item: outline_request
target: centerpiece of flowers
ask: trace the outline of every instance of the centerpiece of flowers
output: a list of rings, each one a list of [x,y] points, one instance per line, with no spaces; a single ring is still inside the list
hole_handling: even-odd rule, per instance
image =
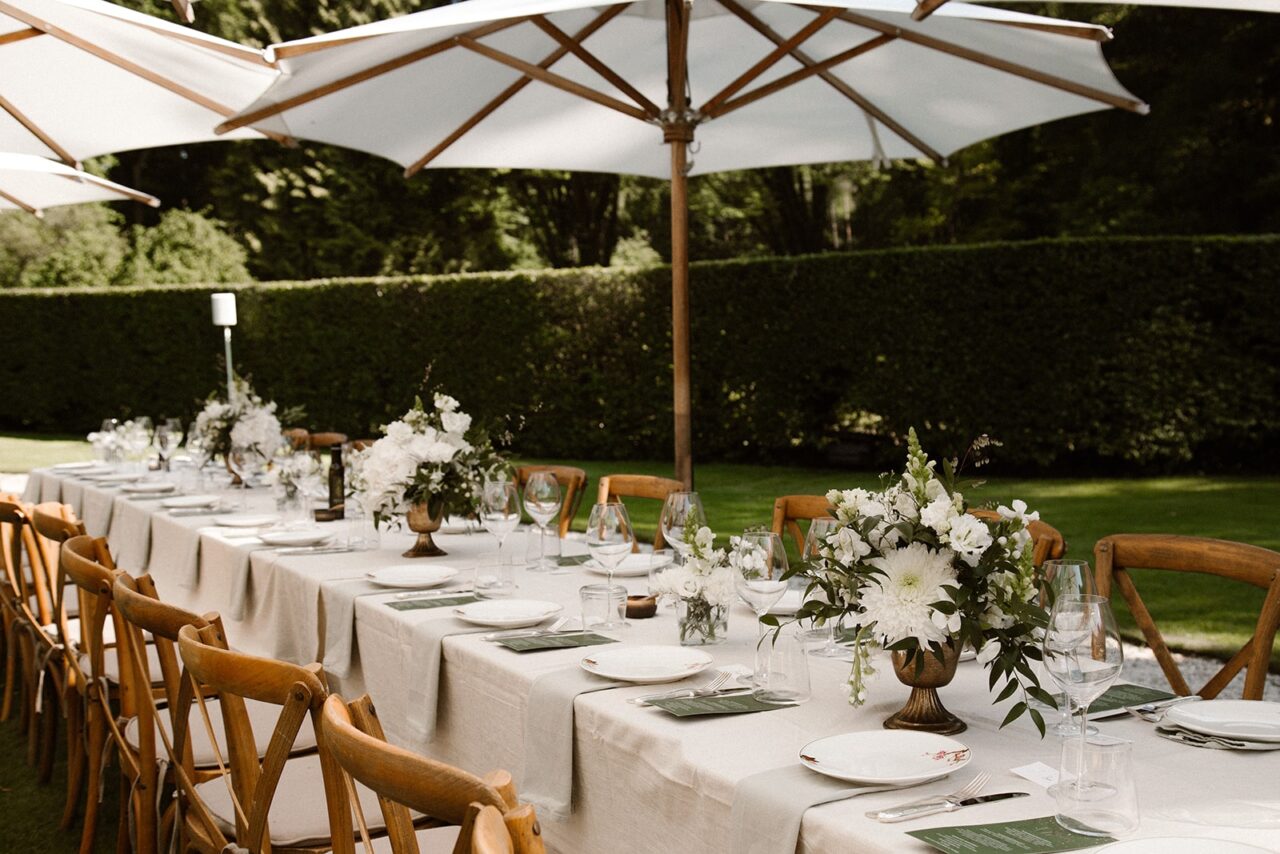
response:
[[[126,457],[131,457],[142,453],[151,443],[151,435],[144,423],[130,419],[118,423],[110,429],[91,432],[86,436],[101,460],[111,463],[119,462]]]
[[[419,397],[402,418],[383,427],[384,435],[365,450],[355,453],[351,461],[352,482],[358,502],[380,524],[397,517],[404,517],[410,529],[419,534],[418,543],[403,556],[420,557],[446,554],[431,539],[447,512],[473,512],[476,495],[484,480],[506,466],[484,432],[473,427],[471,416],[460,410],[458,400],[437,392],[428,408]]]
[[[264,402],[244,378],[236,377],[228,400],[220,400],[216,394],[210,396],[194,423],[193,433],[207,458],[221,456],[231,470],[230,462],[226,459],[235,447],[255,453],[265,460],[269,460],[282,441],[280,421],[276,414],[278,405],[274,402]],[[299,416],[295,409],[285,414],[291,418]]]
[[[912,430],[909,434],[907,464],[903,475],[880,492],[857,489],[828,492],[838,526],[820,543],[819,559],[791,570],[809,578],[809,591],[796,619],[841,620],[856,628],[855,657],[848,683],[849,701],[856,706],[866,701],[865,679],[872,674],[871,651],[878,644],[893,653],[896,676],[914,689],[906,707],[886,721],[886,726],[952,733],[966,728],[939,702],[935,689],[951,681],[963,645],[977,649],[979,661],[991,670],[990,686],[1005,682],[995,703],[1022,692],[1003,723],[1007,724],[1028,710],[1043,735],[1043,716],[1027,702],[1033,697],[1052,706],[1054,701],[1040,686],[1030,662],[1042,658],[1038,645],[1048,616],[1037,603],[1038,584],[1029,525],[1040,517],[1021,500],[1000,508],[990,522],[969,513],[969,505],[955,484],[955,465],[947,461],[940,476]]]
[[[672,597],[676,603],[681,645],[708,645],[723,642],[726,636],[729,609],[736,597],[735,576],[724,550],[714,548],[715,535],[707,526],[686,534],[688,552],[682,565],[669,568],[656,575],[654,594]]]

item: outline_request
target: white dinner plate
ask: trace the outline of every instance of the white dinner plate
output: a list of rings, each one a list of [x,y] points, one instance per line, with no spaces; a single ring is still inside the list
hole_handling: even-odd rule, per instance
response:
[[[423,589],[442,585],[458,575],[458,570],[449,566],[439,565],[424,566],[420,565],[396,565],[367,572],[367,579],[377,585],[386,587]]]
[[[143,475],[139,473],[113,473],[87,478],[101,484],[117,484],[130,483],[141,479]]]
[[[614,577],[638,577],[648,575],[651,561],[654,560],[649,553],[634,553],[626,556],[620,563],[613,573]],[[608,575],[608,570],[601,564],[593,558],[582,565],[590,572],[600,575]],[[659,555],[654,564],[654,569],[660,569],[672,563],[672,557]]]
[[[605,678],[642,684],[669,682],[681,680],[700,672],[713,663],[713,657],[700,650],[677,646],[656,646],[618,646],[593,652],[583,657],[580,662],[581,667],[591,673]]]
[[[314,529],[286,530],[271,530],[260,532],[257,537],[267,545],[276,546],[304,546],[317,545],[329,541],[332,537],[332,532]]]
[[[1280,702],[1219,699],[1214,699],[1176,705],[1169,709],[1165,717],[1166,722],[1197,732],[1209,735],[1266,742],[1280,742]]]
[[[52,469],[56,471],[72,471],[101,468],[100,464],[93,461],[79,461],[77,462],[67,462],[54,465]]]
[[[887,785],[907,785],[945,776],[964,767],[971,760],[972,752],[968,747],[953,739],[931,733],[881,729],[836,735],[811,742],[801,749],[799,757],[802,764],[813,771],[845,781]]]
[[[170,482],[153,481],[147,482],[125,483],[120,490],[125,493],[136,494],[158,494],[171,492],[175,490],[176,485]]]
[[[521,628],[535,625],[562,611],[562,606],[556,603],[544,601],[511,599],[513,600],[488,600],[472,603],[454,609],[455,615],[460,619],[471,624],[496,628]]]
[[[280,516],[275,514],[236,513],[216,516],[213,521],[216,525],[227,527],[260,527],[274,524],[280,520]]]
[[[1097,854],[1108,852],[1112,854],[1205,854],[1210,851],[1214,854],[1253,854],[1270,850],[1235,841],[1189,837],[1158,837],[1121,841],[1099,848]]]
[[[161,500],[161,507],[167,509],[183,509],[211,507],[217,504],[220,500],[219,496],[210,494],[200,494],[198,495],[177,496]]]

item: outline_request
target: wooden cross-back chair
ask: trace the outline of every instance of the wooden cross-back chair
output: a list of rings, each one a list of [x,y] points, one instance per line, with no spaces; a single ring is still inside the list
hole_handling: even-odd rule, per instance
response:
[[[511,851],[517,854],[542,854],[545,848],[533,806],[519,803],[510,773],[496,770],[482,777],[389,744],[368,694],[347,704],[336,694],[326,700],[323,711],[324,739],[345,773],[376,792],[393,854],[435,854],[452,845],[453,854],[465,854],[476,850]],[[454,827],[415,830],[410,820],[411,808]],[[495,829],[477,833],[475,822],[481,809],[495,812],[500,836]],[[474,848],[477,837],[507,840],[508,848]],[[335,839],[334,854],[353,854],[356,847]],[[368,818],[357,813],[357,823],[362,823]]]
[[[600,479],[597,496],[597,503],[623,502],[623,498],[635,498],[655,500],[661,505],[670,493],[684,491],[685,487],[681,481],[656,476],[627,474],[605,475]],[[657,550],[666,547],[660,519],[655,534],[653,548]],[[639,551],[639,546],[637,541],[633,547],[633,551]]]
[[[342,445],[348,442],[348,435],[338,432],[312,432],[309,435],[306,445],[306,450],[319,451],[328,451],[335,445]]]
[[[1031,535],[1033,546],[1033,564],[1038,568],[1047,560],[1061,559],[1066,554],[1067,545],[1060,531],[1051,525],[1041,520],[1036,520],[1027,524],[1027,532]],[[985,522],[999,522],[1001,518],[998,511],[974,508],[969,510],[969,514]]]
[[[1119,534],[1101,538],[1094,548],[1099,594],[1110,597],[1113,586],[1118,588],[1175,693],[1185,696],[1193,693],[1172,656],[1166,642],[1136,588],[1130,570],[1139,569],[1199,573],[1252,585],[1266,591],[1253,633],[1248,642],[1196,693],[1207,699],[1216,697],[1242,670],[1247,668],[1243,696],[1246,700],[1262,700],[1266,677],[1280,619],[1280,552],[1241,543],[1215,539],[1175,535],[1147,534]]]
[[[291,448],[296,451],[301,450],[306,450],[309,444],[310,432],[305,428],[291,428],[283,431],[282,435]]]
[[[172,716],[174,755],[186,755],[191,726],[214,728],[205,694],[212,692],[220,702],[227,757],[218,757],[219,769],[228,772],[215,779],[197,783],[184,772],[177,774],[181,795],[182,831],[190,849],[211,854],[244,848],[252,854],[329,851],[354,837],[344,778],[321,733],[320,710],[328,694],[320,664],[303,666],[229,650],[220,626],[213,622],[204,626],[186,625],[178,633],[179,653],[186,668]],[[259,757],[258,743],[246,705],[247,700],[272,705],[280,709],[263,757]],[[377,815],[377,797],[363,787],[355,787],[371,833],[385,834],[385,823]],[[306,755],[291,755],[303,726],[309,722],[318,750]]]
[[[831,517],[832,506],[825,496],[800,494],[781,496],[774,503],[771,531],[781,536],[789,533],[794,541],[798,552],[803,553],[805,541],[805,533],[800,526],[800,521]]]
[[[113,587],[113,603],[128,634],[134,685],[162,684],[165,707],[161,708],[152,692],[138,692],[137,715],[123,727],[124,748],[138,758],[140,783],[134,785],[135,798],[132,804],[136,827],[160,827],[158,838],[163,846],[171,831],[175,815],[157,816],[154,791],[175,779],[179,766],[192,786],[220,776],[218,764],[227,749],[219,732],[223,727],[220,704],[216,698],[207,698],[204,707],[210,718],[212,733],[201,722],[198,705],[192,708],[183,754],[174,752],[174,718],[179,702],[180,687],[185,677],[179,662],[177,648],[179,631],[185,626],[215,626],[222,633],[221,621],[217,614],[198,615],[161,600],[151,575],[134,578],[123,572],[116,572]],[[261,734],[269,734],[278,716],[275,706],[249,701],[245,704],[257,740],[258,757],[265,756],[270,743]],[[299,754],[315,750],[315,743],[308,727],[301,729],[292,753]],[[152,657],[143,653],[147,640],[144,631],[153,640],[160,669],[158,674],[152,670]],[[159,759],[167,760],[168,779],[161,779]]]
[[[560,514],[558,527],[559,535],[562,539],[569,533],[573,520],[577,513],[589,482],[586,471],[577,467],[561,465],[524,465],[516,468],[516,487],[522,494],[531,475],[536,472],[549,472],[554,475],[562,491],[562,508]]]

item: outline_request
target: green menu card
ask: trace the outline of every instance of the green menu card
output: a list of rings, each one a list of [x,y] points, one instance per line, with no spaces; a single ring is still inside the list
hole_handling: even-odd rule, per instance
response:
[[[385,604],[396,610],[402,611],[424,609],[430,609],[440,607],[461,605],[479,601],[475,595],[463,594],[456,596],[449,596],[427,597],[386,602]]]
[[[790,707],[795,704],[778,704],[762,702],[750,694],[751,693],[730,696],[711,696],[687,698],[651,700],[648,704],[662,709],[678,717],[688,717],[706,715],[737,714],[773,710]]]
[[[558,559],[558,566],[565,567],[579,566],[588,563],[591,559],[591,555],[577,555],[573,556],[564,556]]]
[[[524,637],[504,638],[497,641],[500,645],[517,652],[529,652],[541,650],[592,646],[618,642],[611,638],[592,633],[573,632],[564,634]]]
[[[960,826],[911,831],[908,834],[947,854],[1050,854],[1092,847],[1116,841],[1109,837],[1091,837],[1073,833],[1060,826],[1052,815],[1040,818],[984,825]]]
[[[1170,692],[1138,685],[1128,684],[1118,684],[1112,686],[1100,697],[1091,704],[1089,710],[1091,715],[1114,710],[1129,706],[1169,699],[1176,696]]]

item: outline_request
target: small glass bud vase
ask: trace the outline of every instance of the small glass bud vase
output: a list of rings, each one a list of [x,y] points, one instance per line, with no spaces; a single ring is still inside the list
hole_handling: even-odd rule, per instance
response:
[[[277,511],[282,516],[282,523],[286,526],[293,526],[305,524],[309,521],[310,510],[308,497],[300,487],[286,488],[278,489],[275,496]]]
[[[723,644],[727,636],[728,607],[723,605],[714,605],[702,596],[695,597],[679,597],[676,602],[680,644],[688,646]]]

